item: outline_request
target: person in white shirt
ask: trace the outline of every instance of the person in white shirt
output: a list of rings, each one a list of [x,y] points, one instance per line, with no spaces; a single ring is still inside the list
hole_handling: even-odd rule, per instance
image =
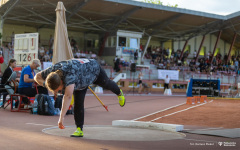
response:
[[[197,55],[197,51],[195,49],[194,54],[195,59]]]
[[[164,80],[164,92],[165,90],[165,89],[169,89],[169,85],[170,79],[167,74],[165,79]]]
[[[234,63],[235,65],[235,72],[237,72],[239,64],[238,60],[236,58]]]
[[[138,76],[139,82],[138,81],[139,86],[138,93],[141,94],[142,90],[142,84],[143,74],[141,70]]]
[[[121,56],[120,61],[121,64],[123,65],[125,62],[124,58],[122,57],[124,56]]]
[[[210,57],[210,50],[207,54],[207,59],[211,58]]]
[[[47,54],[46,53],[43,57],[43,61],[45,62],[49,62],[50,60],[50,56]]]

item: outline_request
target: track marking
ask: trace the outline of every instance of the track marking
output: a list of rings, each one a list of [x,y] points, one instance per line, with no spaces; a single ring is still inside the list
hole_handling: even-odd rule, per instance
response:
[[[185,102],[180,104],[179,104],[165,109],[160,111],[155,112],[141,117],[131,120],[134,121],[147,117],[155,114],[161,112],[174,108],[185,104]]]
[[[204,104],[200,104],[195,106],[190,107],[186,109],[181,110],[167,115],[165,115],[161,117],[156,118],[150,121],[151,122],[155,121],[164,117],[170,116],[184,111],[194,108],[200,106],[207,104],[208,103],[202,103]],[[213,102],[213,101],[212,99],[209,103]]]
[[[240,98],[227,98],[215,97],[217,98],[213,98],[211,99],[217,100],[224,99],[222,100],[226,99],[229,100],[227,99],[232,100],[240,100]]]
[[[31,123],[27,123],[25,124],[31,125],[44,126],[57,126],[55,125],[51,125],[39,124]]]
[[[139,100],[128,102],[127,100],[127,104],[139,102],[151,101],[155,100],[159,100],[158,96],[157,98],[149,99]],[[86,107],[85,109],[89,109],[93,108],[102,107],[102,105],[98,104],[100,105],[90,107]],[[114,103],[106,104],[106,106],[115,105],[119,105],[119,102]]]

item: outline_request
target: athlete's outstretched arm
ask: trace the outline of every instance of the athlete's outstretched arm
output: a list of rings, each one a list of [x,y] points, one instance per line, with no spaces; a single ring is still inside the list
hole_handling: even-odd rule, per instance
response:
[[[68,109],[71,102],[74,89],[75,84],[70,84],[72,85],[68,85],[65,89],[65,92],[63,97],[62,106],[62,107],[58,123],[59,128],[62,129],[64,128],[63,124],[64,116],[66,113]]]

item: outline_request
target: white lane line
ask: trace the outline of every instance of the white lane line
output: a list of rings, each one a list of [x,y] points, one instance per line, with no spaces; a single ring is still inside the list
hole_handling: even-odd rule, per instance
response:
[[[208,103],[202,103],[204,104],[200,104],[195,106],[190,107],[186,109],[181,110],[167,115],[165,115],[161,117],[156,118],[150,121],[151,122],[155,121],[164,117],[170,116],[184,111],[194,108],[200,106],[207,104]],[[212,99],[209,103],[213,102],[213,101]]]
[[[147,117],[158,113],[161,112],[174,108],[182,105],[186,104],[186,102],[179,104],[165,109],[160,111],[155,112],[141,117],[131,120],[134,121]]]
[[[41,124],[29,123],[25,123],[31,125],[44,126],[57,126],[55,125],[49,125]]]

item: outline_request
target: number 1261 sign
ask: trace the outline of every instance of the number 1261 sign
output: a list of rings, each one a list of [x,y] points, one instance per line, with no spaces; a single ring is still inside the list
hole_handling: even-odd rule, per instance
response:
[[[32,60],[38,58],[38,33],[29,33],[27,34],[16,34],[15,36],[14,53],[14,57],[17,61],[17,64],[20,65],[26,65],[31,64]]]
[[[16,59],[20,62],[24,62],[22,63],[24,64],[28,62],[30,62],[34,59],[38,59],[36,57],[36,54],[34,53],[23,53],[21,54],[22,53],[18,54],[18,59]]]

